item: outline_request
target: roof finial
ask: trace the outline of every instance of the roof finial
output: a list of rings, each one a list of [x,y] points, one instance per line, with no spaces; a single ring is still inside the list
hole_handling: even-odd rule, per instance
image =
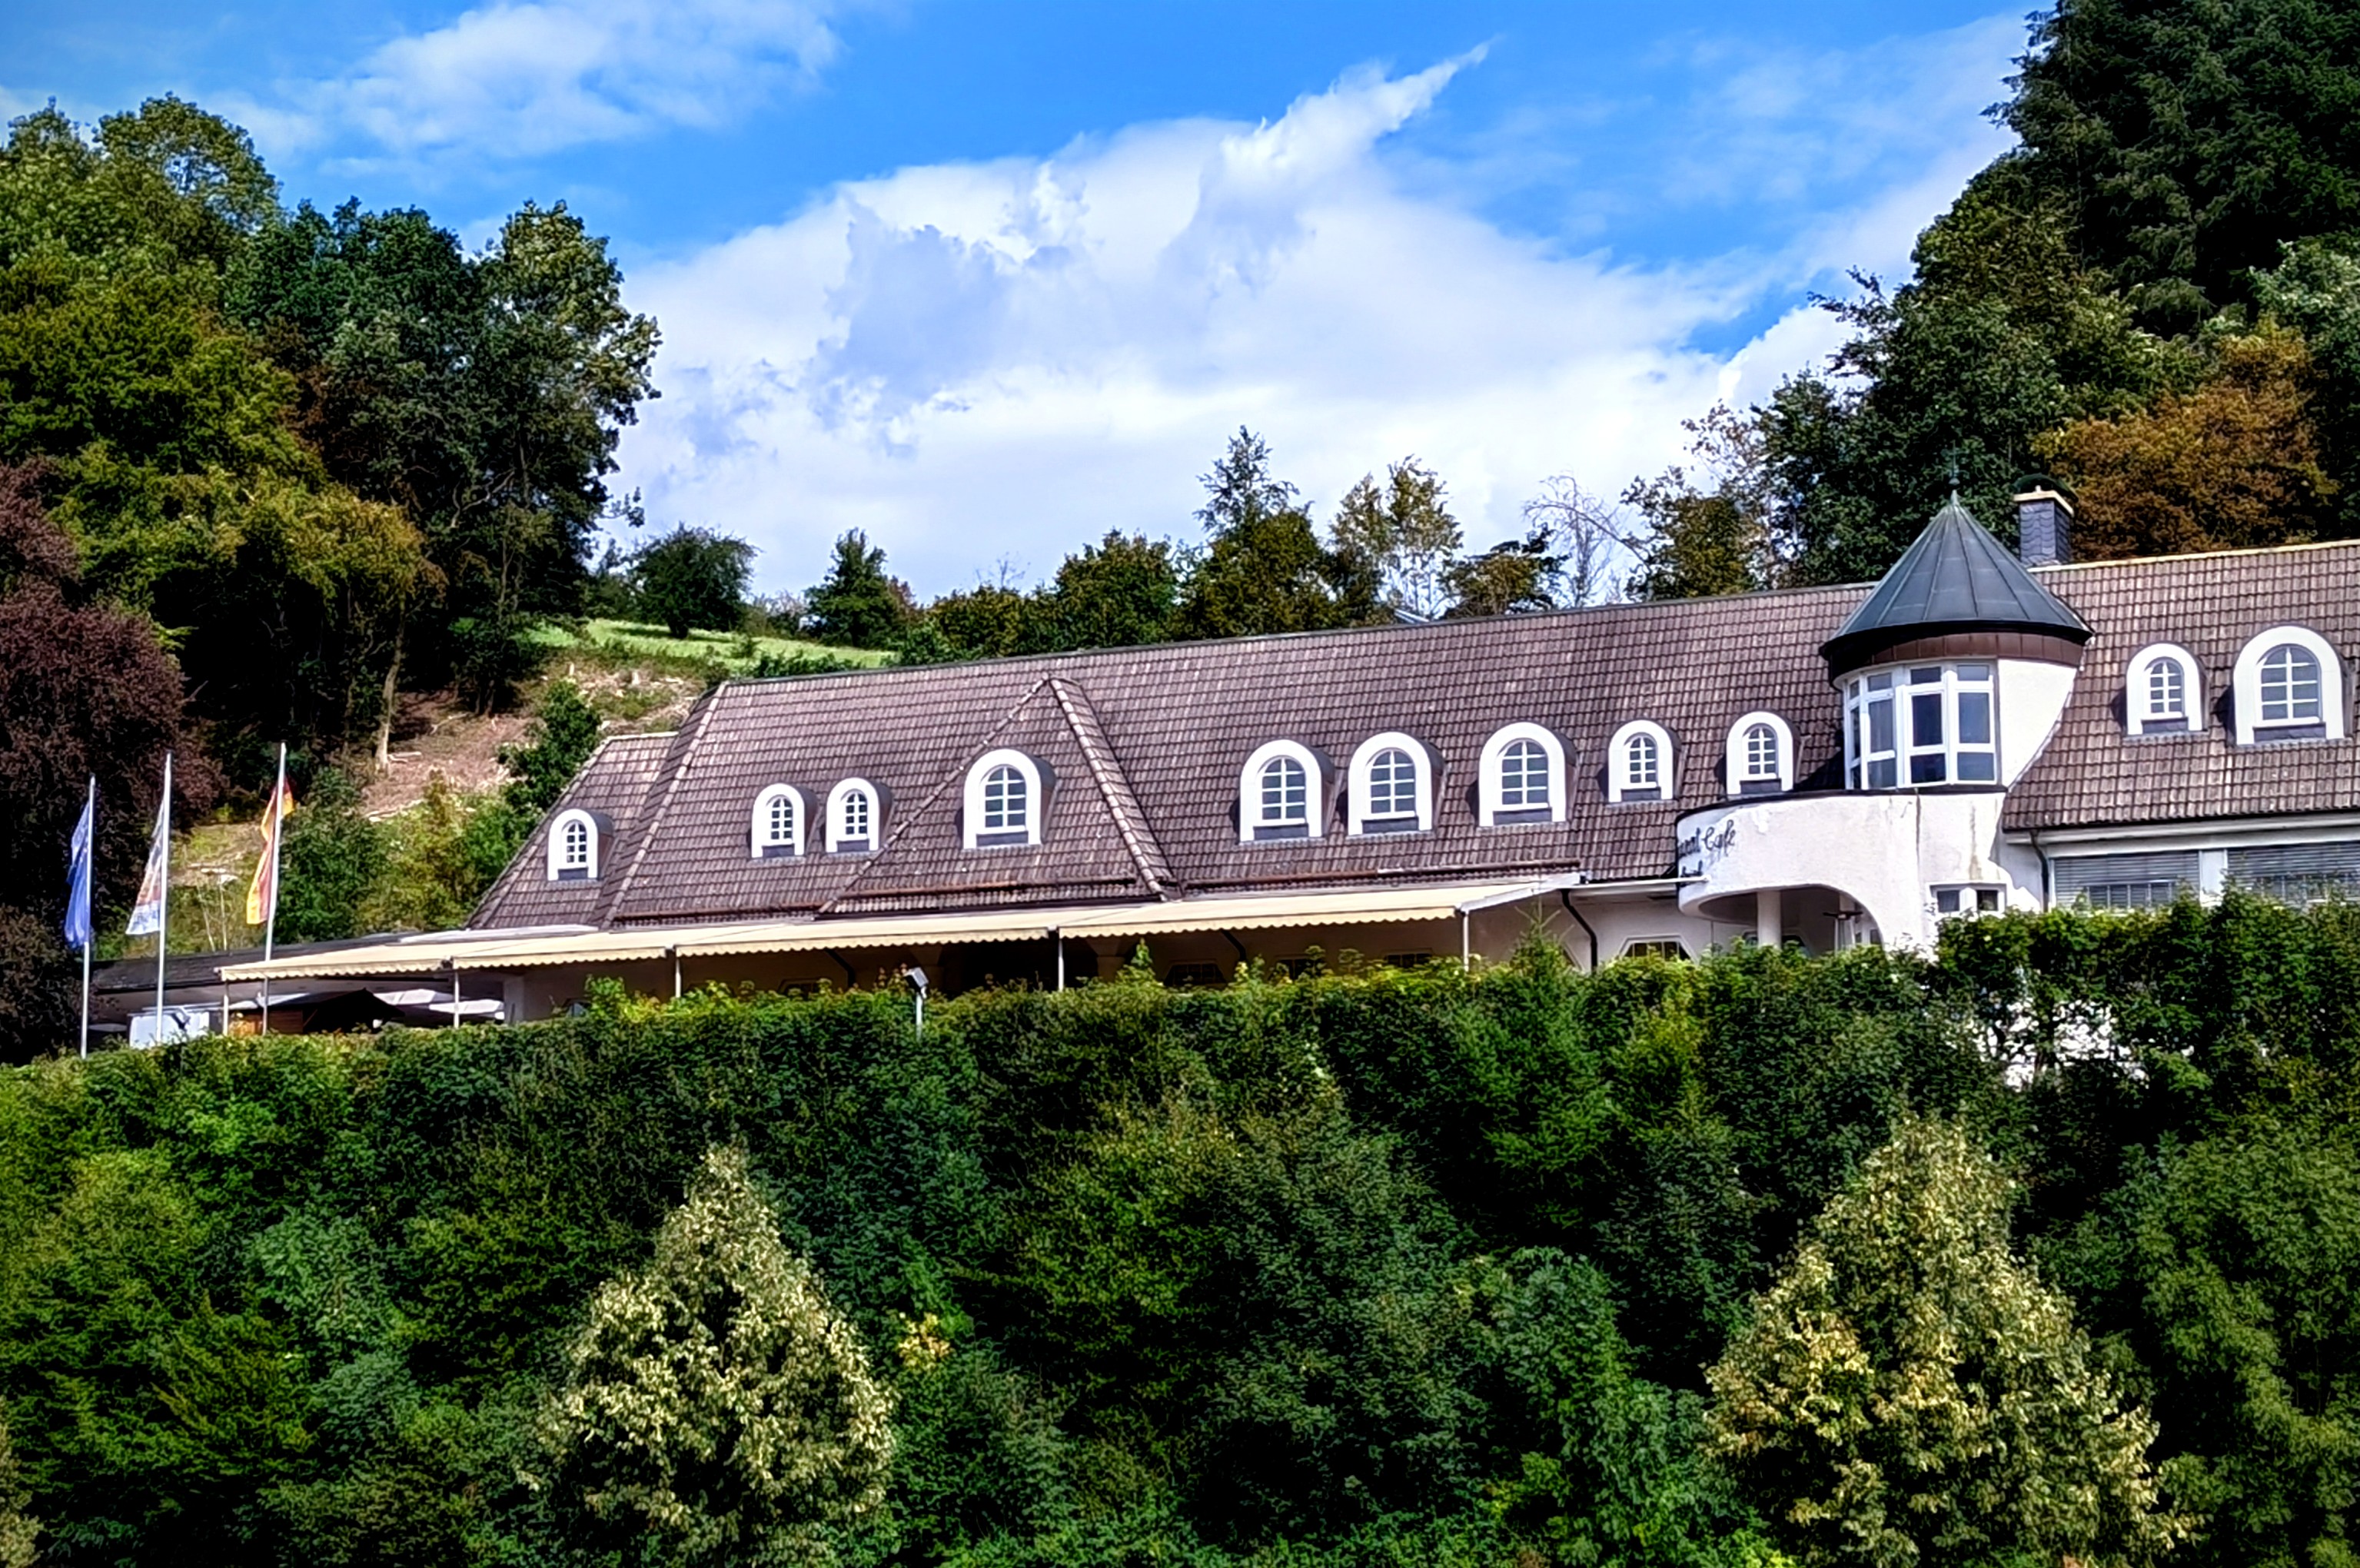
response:
[[[1954,506],[1959,501],[1959,488],[1961,467],[1957,451],[1954,446],[1946,455],[1946,463],[1950,488],[1950,500]]]

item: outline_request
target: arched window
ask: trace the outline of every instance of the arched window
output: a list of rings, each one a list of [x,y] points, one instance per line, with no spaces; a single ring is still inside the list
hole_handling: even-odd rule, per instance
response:
[[[2279,645],[2263,656],[2260,675],[2260,709],[2256,719],[2263,724],[2306,724],[2320,720],[2322,708],[2321,664],[2314,654],[2293,645]]]
[[[1014,750],[995,750],[979,758],[969,770],[966,789],[965,837],[967,848],[1040,844],[1042,820],[1044,808],[1043,770],[1035,759]]]
[[[2233,712],[2239,743],[2316,738],[2343,739],[2346,723],[2342,664],[2332,644],[2305,627],[2281,626],[2266,632],[2249,641],[2240,655],[2233,677]]]
[[[1484,827],[1563,821],[1565,816],[1565,755],[1562,741],[1547,728],[1526,722],[1504,725],[1488,739],[1480,758],[1479,823]]]
[[[2192,656],[2175,645],[2158,644],[2141,649],[2126,666],[2125,698],[2125,725],[2131,735],[2184,734],[2202,729],[2202,688]]]
[[[1349,830],[1354,834],[1424,831],[1432,825],[1433,765],[1426,746],[1404,734],[1387,733],[1363,742],[1352,759],[1349,787]]]
[[[803,838],[803,801],[799,792],[789,785],[774,784],[759,791],[753,805],[750,827],[751,857],[758,859],[801,855]]]
[[[1607,789],[1610,801],[1670,799],[1672,792],[1674,754],[1668,733],[1651,721],[1633,721],[1617,731],[1608,746]]]
[[[1725,769],[1727,793],[1733,795],[1782,792],[1793,787],[1795,761],[1791,730],[1783,718],[1766,711],[1756,711],[1739,718],[1729,732]]]
[[[1325,768],[1320,758],[1299,742],[1279,740],[1267,743],[1251,754],[1240,774],[1239,823],[1240,842],[1315,838],[1321,836],[1326,812]]]
[[[593,813],[577,808],[560,813],[551,823],[547,845],[548,875],[552,881],[595,880],[599,874],[601,823]]]
[[[861,853],[874,848],[880,840],[883,795],[869,781],[858,778],[843,780],[832,789],[826,806],[826,843],[829,853]]]

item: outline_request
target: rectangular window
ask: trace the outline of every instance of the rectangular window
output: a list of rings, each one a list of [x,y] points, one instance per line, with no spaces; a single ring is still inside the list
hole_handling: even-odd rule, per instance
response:
[[[2182,888],[2195,888],[2199,879],[2198,855],[2194,850],[2140,854],[2060,857],[2052,864],[2056,903],[2062,908],[2085,903],[2089,908],[2120,909],[2158,907],[2170,904]]]

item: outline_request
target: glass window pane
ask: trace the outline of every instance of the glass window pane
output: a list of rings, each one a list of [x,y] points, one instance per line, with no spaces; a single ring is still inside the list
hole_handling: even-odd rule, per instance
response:
[[[1889,673],[1870,676],[1867,681],[1868,690],[1872,691],[1886,691],[1891,688],[1893,678]]]
[[[1911,741],[1913,747],[1937,746],[1943,743],[1942,697],[1939,691],[1914,691],[1910,697]]]
[[[1940,685],[1943,671],[1940,667],[1926,667],[1912,670],[1908,673],[1909,683],[1913,685]]]
[[[1960,909],[1961,890],[1954,888],[1937,889],[1936,898],[1938,912],[1955,915]]]
[[[1957,667],[1957,676],[1960,682],[1988,683],[1992,678],[1992,667],[1986,664],[1962,664]]]
[[[1961,691],[1958,697],[1958,742],[1963,746],[1989,745],[1992,740],[1992,699],[1989,691]]]
[[[1869,726],[1869,751],[1872,755],[1894,750],[1895,732],[1891,698],[1877,698],[1868,704]]]
[[[1896,772],[1895,761],[1889,757],[1871,762],[1869,766],[1869,788],[1874,789],[1890,789],[1896,786]]]
[[[1910,779],[1913,784],[1939,783],[1947,780],[1947,755],[1941,751],[1912,754],[1910,761]]]
[[[1988,782],[1996,780],[1995,755],[1989,751],[1961,751],[1957,757],[1959,780],[1969,782]]]

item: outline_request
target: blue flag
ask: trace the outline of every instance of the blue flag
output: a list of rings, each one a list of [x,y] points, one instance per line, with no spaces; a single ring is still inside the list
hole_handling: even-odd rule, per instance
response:
[[[93,940],[91,901],[94,820],[94,782],[71,841],[67,910],[62,932],[69,949],[86,949]]]

